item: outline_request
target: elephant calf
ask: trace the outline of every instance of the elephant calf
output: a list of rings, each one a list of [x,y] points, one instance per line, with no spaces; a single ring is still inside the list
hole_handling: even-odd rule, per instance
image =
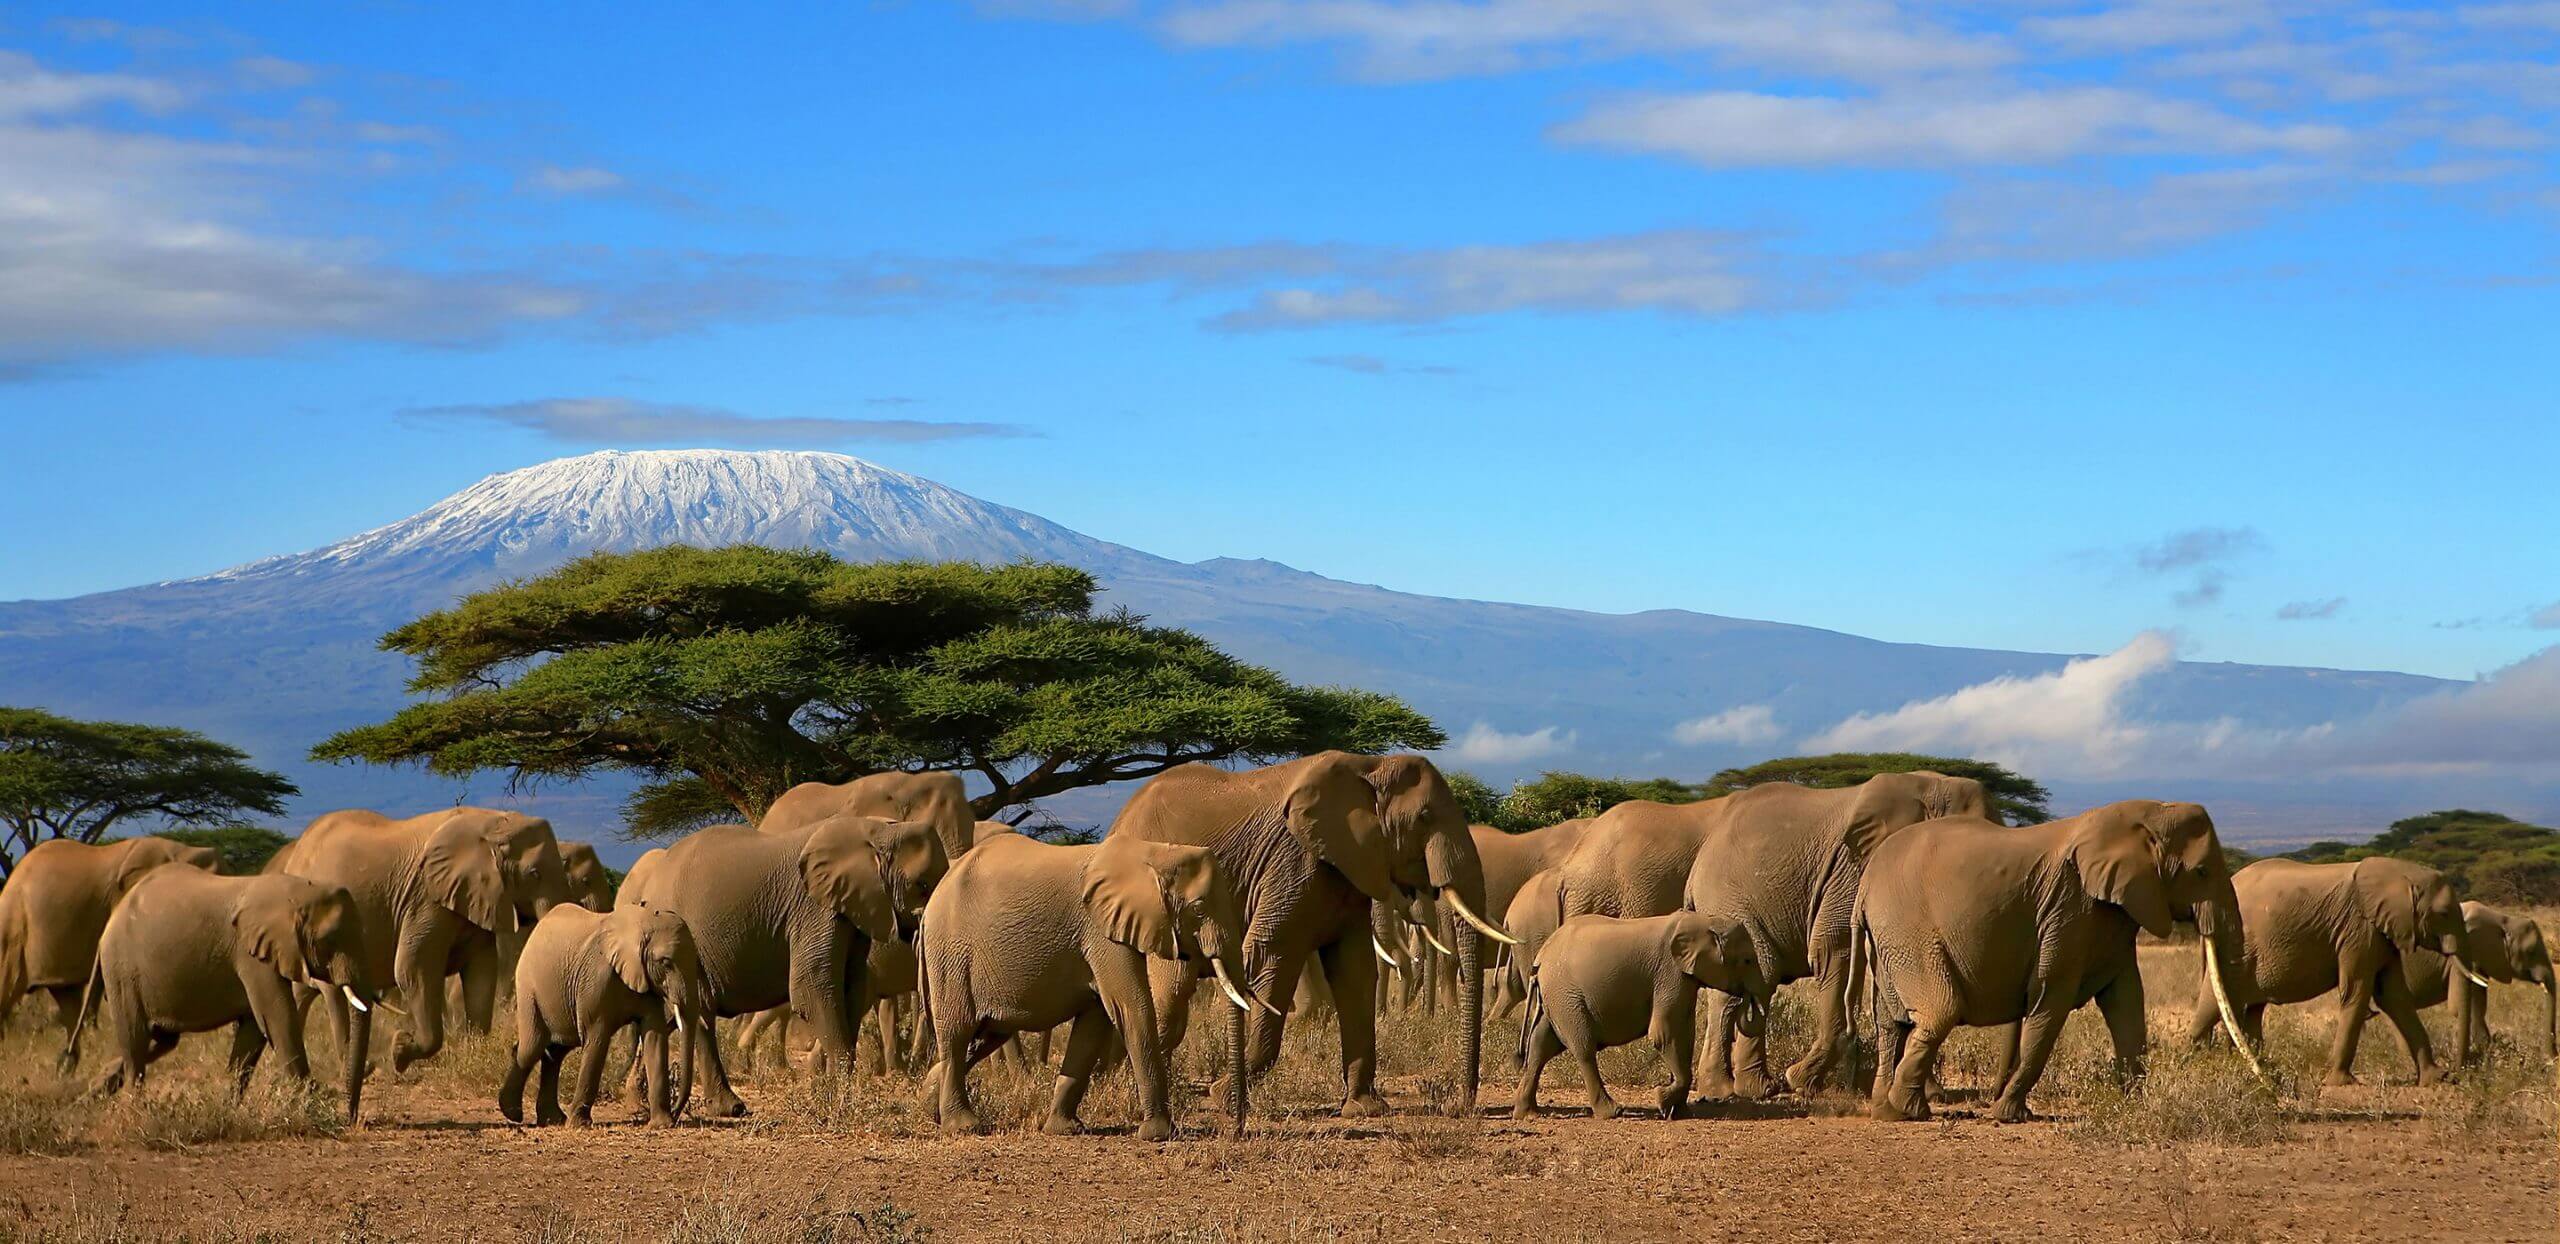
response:
[[[1150,993],[1149,958],[1209,967],[1239,1011],[1244,1009],[1240,906],[1231,885],[1206,849],[1114,835],[1100,845],[1060,846],[1012,835],[981,842],[951,870],[926,907],[922,928],[926,983],[938,1062],[925,1078],[921,1105],[949,1131],[973,1130],[979,1122],[965,1089],[967,1072],[1016,1033],[1043,1031],[1073,1021],[1043,1130],[1060,1135],[1076,1131],[1081,1099],[1115,1029],[1124,1042],[1145,1116],[1137,1134],[1152,1141],[1171,1137],[1167,1058]],[[1229,1067],[1242,1065],[1243,1017],[1231,1014],[1226,1025]],[[1229,1107],[1240,1130],[1244,1111],[1243,1076],[1229,1076]]]
[[[1648,1036],[1673,1077],[1658,1098],[1664,1118],[1679,1117],[1691,1087],[1698,992],[1707,987],[1749,999],[1743,1023],[1756,1030],[1765,1020],[1770,988],[1745,930],[1736,922],[1684,912],[1635,920],[1585,915],[1566,920],[1546,941],[1536,960],[1521,1041],[1522,1070],[1512,1117],[1532,1117],[1543,1067],[1558,1053],[1570,1052],[1583,1072],[1594,1118],[1609,1119],[1619,1111],[1598,1070],[1597,1051]]]
[[[242,1089],[267,1045],[279,1048],[287,1074],[302,1080],[310,1075],[296,986],[336,995],[352,1008],[344,1084],[350,1123],[358,1119],[369,1044],[371,1007],[382,991],[370,972],[355,901],[347,890],[284,875],[228,877],[188,868],[162,868],[143,878],[122,900],[107,923],[98,948],[99,1009],[116,1061],[96,1087],[103,1094],[143,1081],[147,1067],[174,1048],[181,1034],[233,1026],[230,1068]]]
[[[710,1014],[709,990],[696,944],[684,920],[672,911],[636,905],[600,914],[579,906],[552,907],[528,937],[515,972],[518,1041],[498,1096],[499,1109],[509,1120],[522,1122],[522,1094],[527,1077],[538,1064],[542,1070],[536,1123],[587,1126],[610,1041],[625,1025],[638,1024],[643,1034],[647,1119],[652,1126],[671,1126],[667,1044],[671,1028],[685,1032],[684,1062],[689,1066],[693,1033],[684,1016]],[[571,1110],[564,1117],[558,1098],[559,1070],[568,1049],[586,1049]]]

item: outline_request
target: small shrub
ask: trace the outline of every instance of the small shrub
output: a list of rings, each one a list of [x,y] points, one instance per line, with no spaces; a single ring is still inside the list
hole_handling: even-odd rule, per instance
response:
[[[2226,1050],[2157,1050],[2142,1081],[2118,1087],[2106,1076],[2088,1076],[2078,1092],[2081,1117],[2069,1126],[2072,1137],[2089,1142],[2137,1146],[2170,1145],[2192,1141],[2237,1145],[2265,1145],[2283,1140],[2289,1134],[2280,1091],[2256,1080],[2236,1053]]]
[[[2507,1139],[2548,1143],[2560,1134],[2560,1107],[2556,1107],[2548,1064],[2532,1065],[2501,1050],[2483,1063],[2463,1070],[2453,1084],[2453,1099],[2443,1110],[2429,1111],[2430,1120],[2440,1133],[2465,1143]]]
[[[254,1082],[246,1093],[235,1095],[226,1084],[207,1079],[166,1085],[156,1083],[120,1094],[100,1118],[100,1139],[164,1150],[181,1149],[209,1143],[247,1141],[294,1137],[336,1137],[345,1131],[344,1099],[332,1090],[310,1082],[263,1078]]]
[[[39,1080],[0,1091],[0,1153],[48,1155],[69,1152],[85,1125],[90,1112],[76,1087],[65,1082]]]

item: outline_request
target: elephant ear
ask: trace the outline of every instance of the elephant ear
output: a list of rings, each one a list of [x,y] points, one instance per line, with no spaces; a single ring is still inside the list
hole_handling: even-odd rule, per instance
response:
[[[2408,947],[2421,945],[2420,915],[2422,896],[2418,889],[2401,870],[2392,866],[2396,861],[2369,859],[2358,863],[2353,870],[2353,880],[2364,908],[2387,939],[2397,946]]]
[[[1353,762],[1366,759],[1336,753],[1304,761],[1298,780],[1284,797],[1281,813],[1291,834],[1320,861],[1336,869],[1373,901],[1404,905],[1388,865],[1393,853],[1380,817],[1382,793]]]
[[[647,971],[646,934],[650,909],[634,908],[606,918],[605,955],[608,966],[632,993],[646,995],[652,991]]]
[[[1179,904],[1205,894],[1209,876],[1208,853],[1202,848],[1148,842],[1115,835],[1106,838],[1086,866],[1079,897],[1107,937],[1158,959],[1182,958],[1178,932]]]
[[[477,927],[494,931],[512,931],[515,926],[515,907],[508,897],[496,847],[486,839],[480,817],[451,816],[438,826],[429,837],[421,867],[421,878],[428,894],[439,904],[457,912]]]
[[[231,923],[239,944],[287,980],[300,981],[310,975],[305,954],[308,930],[308,910],[297,894],[304,887],[283,885],[260,885],[251,887],[232,912]]]
[[[1903,827],[1930,819],[1930,808],[1917,783],[1906,775],[1881,775],[1864,783],[1850,808],[1842,841],[1856,859],[1863,861],[1886,836]]]
[[[2147,932],[2165,938],[2173,932],[2174,916],[2169,903],[2158,840],[2144,819],[2151,804],[2116,804],[2082,814],[2083,827],[2075,834],[2068,853],[2085,891],[2093,897],[2120,907]]]
[[[887,828],[890,823],[867,817],[838,815],[812,828],[798,855],[798,865],[805,891],[815,900],[852,922],[876,943],[896,939],[895,917],[886,879],[891,873],[893,844],[872,831]]]
[[[1682,913],[1673,920],[1669,956],[1683,974],[1702,982],[1731,981],[1739,975],[1737,968],[1741,948],[1748,944],[1740,927],[1730,922],[1693,913]]]

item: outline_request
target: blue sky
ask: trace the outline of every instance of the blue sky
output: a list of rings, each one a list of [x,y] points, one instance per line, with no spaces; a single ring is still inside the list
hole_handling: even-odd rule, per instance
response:
[[[2104,653],[2162,629],[2188,657],[2480,674],[2560,641],[2560,426],[2550,374],[2560,301],[2560,3],[2377,8],[2235,3],[1731,4],[1686,0],[834,4],[708,23],[653,6],[136,6],[111,13],[0,9],[0,521],[0,598],[76,595],[312,546],[409,513],[489,472],[598,447],[709,443],[842,449],[1170,557],[1255,556],[1407,590],[1619,610],[1675,606],[1929,642]]]

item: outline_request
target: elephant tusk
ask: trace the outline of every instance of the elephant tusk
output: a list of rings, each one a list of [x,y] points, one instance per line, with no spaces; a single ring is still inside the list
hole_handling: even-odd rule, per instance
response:
[[[1379,959],[1392,968],[1402,972],[1405,965],[1393,955],[1381,944],[1373,940],[1372,946],[1373,950]]]
[[[2489,987],[2491,983],[2471,968],[2471,966],[2456,959],[2455,963],[2460,969],[2463,975],[2473,983],[2485,989]]]
[[[1252,1006],[1237,988],[1230,978],[1221,960],[1212,958],[1211,965],[1214,975],[1225,994],[1238,1009],[1250,1013]]]
[[[358,1013],[370,1013],[370,1007],[353,992],[351,988],[339,986],[340,991],[348,1004]]]
[[[1492,925],[1470,908],[1458,893],[1455,886],[1443,888],[1442,894],[1446,902],[1453,907],[1462,918],[1482,934],[1503,945],[1516,946],[1520,944],[1518,940]]]
[[[2236,1011],[2227,994],[2214,937],[2201,937],[2205,972],[2226,1030],[2252,1072],[2262,1082],[2272,1084],[2258,1056],[2238,1022]]]
[[[1438,939],[1427,925],[1417,923],[1413,926],[1419,931],[1420,936],[1436,950],[1443,955],[1454,956],[1456,952]]]
[[[1247,991],[1252,1001],[1275,1018],[1285,1019],[1287,1014],[1275,1006],[1257,991]]]

